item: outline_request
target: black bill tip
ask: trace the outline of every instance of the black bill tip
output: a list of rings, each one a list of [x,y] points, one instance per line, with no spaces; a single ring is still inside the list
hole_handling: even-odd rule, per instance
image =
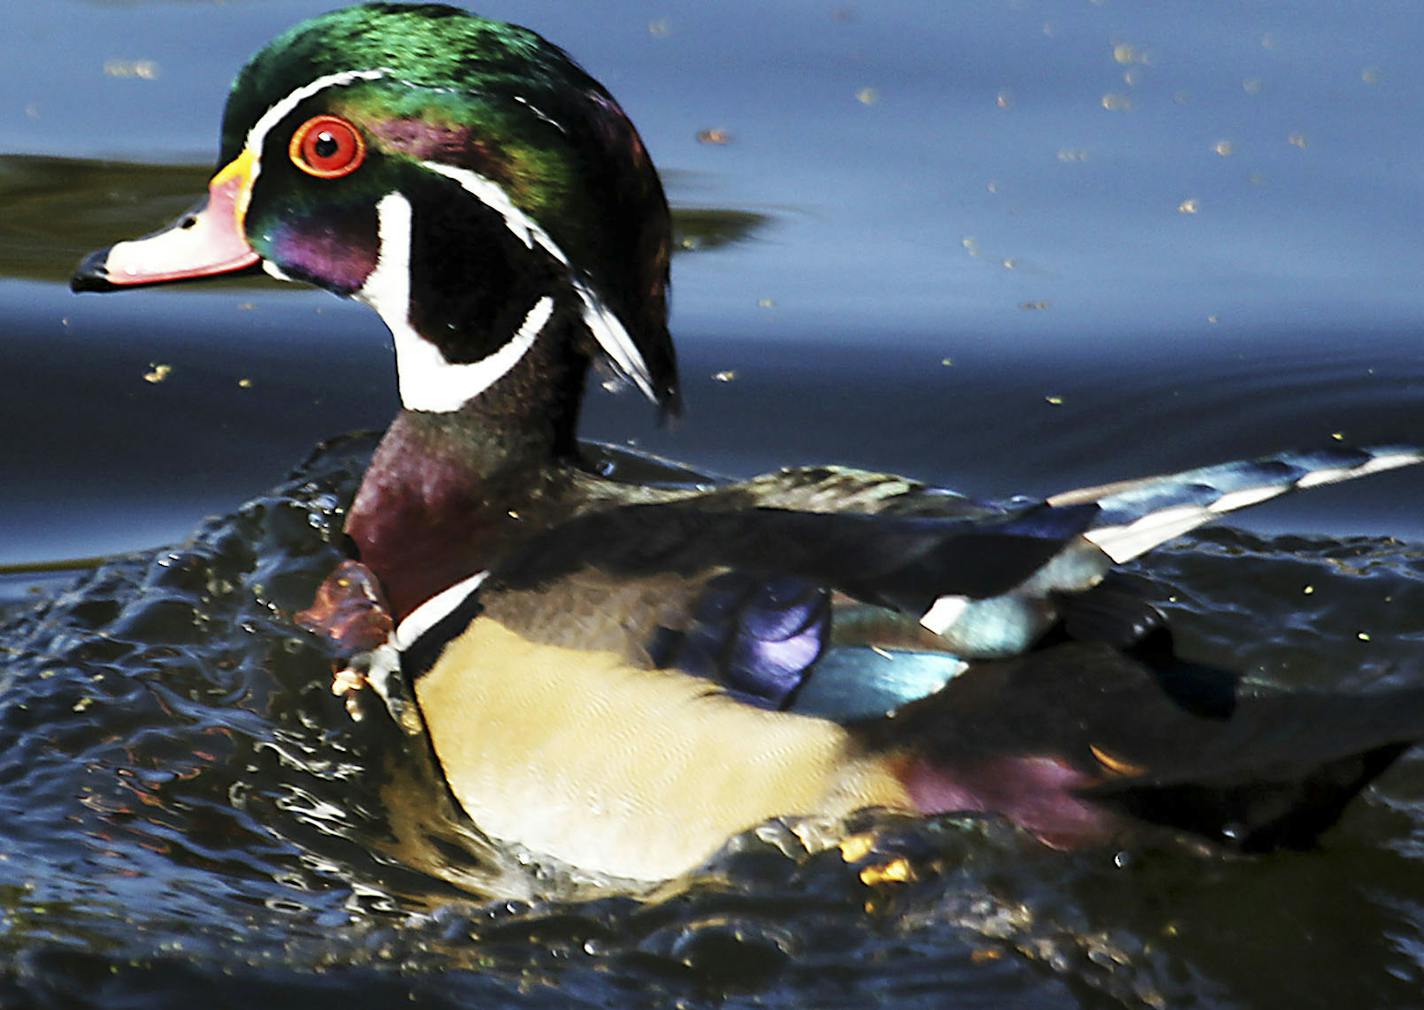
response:
[[[92,291],[96,292],[112,290],[117,286],[110,280],[106,263],[111,249],[107,247],[88,254],[80,263],[70,281],[70,287],[73,292]]]

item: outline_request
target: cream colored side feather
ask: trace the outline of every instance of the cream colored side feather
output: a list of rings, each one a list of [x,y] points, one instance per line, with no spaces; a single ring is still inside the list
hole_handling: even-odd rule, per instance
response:
[[[842,815],[868,806],[909,807],[903,787],[882,763],[850,757],[848,736],[840,726],[818,719],[757,709],[715,693],[707,682],[679,673],[633,668],[612,652],[590,652],[529,642],[487,617],[476,621],[447,647],[435,666],[414,687],[437,754],[455,797],[483,832],[588,870],[635,880],[660,881],[697,867],[731,836],[776,815]]]

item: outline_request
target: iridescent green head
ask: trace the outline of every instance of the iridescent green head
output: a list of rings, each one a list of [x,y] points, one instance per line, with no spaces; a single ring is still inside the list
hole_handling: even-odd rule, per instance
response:
[[[612,97],[562,50],[530,31],[444,6],[377,3],[335,11],[298,25],[260,51],[237,76],[223,118],[220,164],[204,205],[165,233],[96,253],[81,266],[76,288],[112,287],[206,276],[260,265],[275,276],[304,280],[373,305],[395,333],[403,401],[414,410],[454,410],[506,375],[539,339],[559,332],[573,354],[602,354],[666,409],[676,409],[678,381],[666,323],[670,226],[662,187],[637,132]]]

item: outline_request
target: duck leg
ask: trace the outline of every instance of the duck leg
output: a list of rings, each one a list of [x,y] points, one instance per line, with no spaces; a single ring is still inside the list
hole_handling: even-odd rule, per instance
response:
[[[355,695],[368,685],[369,655],[386,642],[394,628],[394,620],[375,574],[359,561],[346,560],[336,567],[321,584],[311,607],[295,615],[295,622],[304,629],[334,643],[338,661],[333,667],[332,692],[346,699],[348,711],[357,716]]]

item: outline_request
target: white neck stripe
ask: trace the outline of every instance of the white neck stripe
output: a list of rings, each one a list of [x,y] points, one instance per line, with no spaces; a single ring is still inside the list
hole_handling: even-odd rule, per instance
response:
[[[377,203],[380,245],[376,265],[356,296],[377,311],[391,331],[395,342],[399,388],[402,402],[407,409],[431,412],[452,412],[490,387],[512,369],[528,351],[553,316],[554,297],[542,296],[530,309],[517,332],[502,346],[478,362],[451,364],[436,345],[418,333],[410,323],[410,254],[413,210],[405,196],[392,191]]]
[[[583,320],[601,347],[621,373],[636,384],[646,397],[656,402],[650,373],[640,351],[621,322],[581,277],[577,276],[565,254],[541,226],[521,211],[497,183],[471,170],[426,160],[423,167],[453,180],[482,203],[499,214],[512,234],[531,249],[537,245],[570,271],[569,279],[581,302]]]

